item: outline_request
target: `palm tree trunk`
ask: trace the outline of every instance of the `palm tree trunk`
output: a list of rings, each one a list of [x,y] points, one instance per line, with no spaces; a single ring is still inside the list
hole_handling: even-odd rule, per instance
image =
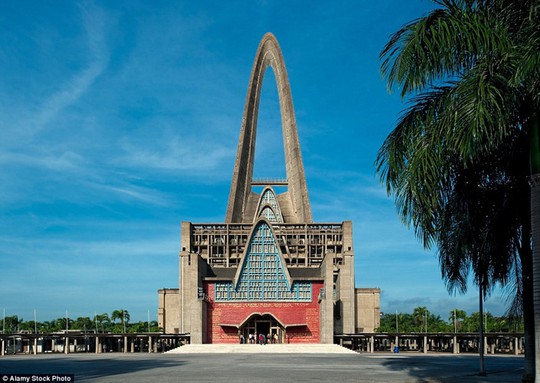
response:
[[[529,239],[531,235],[530,218],[529,225],[524,224],[522,239],[522,246],[520,252],[520,257],[522,268],[522,282],[523,286],[522,291],[523,311],[525,350],[524,371],[522,377],[522,383],[533,383],[535,374],[535,335],[534,326],[535,320],[534,316],[533,293],[533,264],[531,244]]]
[[[483,327],[484,329],[483,316],[484,316],[483,311],[483,304],[484,298],[482,278],[479,283],[479,356],[480,366],[478,375],[483,376],[487,375],[485,370],[484,363],[484,352],[485,354],[484,345],[484,332]]]
[[[532,260],[533,280],[534,319],[534,331],[535,355],[540,355],[540,174],[536,173],[531,178],[531,221],[532,231],[533,253]],[[535,381],[540,383],[540,363],[535,363]],[[524,293],[528,290],[524,287]],[[524,264],[522,268],[526,268]]]
[[[540,121],[538,114],[532,114],[529,122],[530,134],[531,138],[530,145],[531,189],[531,226],[533,250],[532,255],[533,284],[534,330],[535,356],[540,354]],[[535,381],[540,383],[540,364],[535,360]]]

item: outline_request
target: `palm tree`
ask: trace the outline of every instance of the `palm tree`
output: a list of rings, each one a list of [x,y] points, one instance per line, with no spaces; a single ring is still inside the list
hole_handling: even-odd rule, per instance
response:
[[[41,323],[41,327],[40,327],[42,332],[49,333],[57,330],[56,329],[55,321],[43,321],[45,322]]]
[[[73,328],[76,329],[85,331],[85,332],[91,329],[92,329],[93,325],[92,320],[88,317],[78,317],[73,323]]]
[[[119,319],[122,326],[124,334],[126,331],[126,325],[130,318],[130,316],[127,310],[121,309],[119,310],[114,310],[111,315],[111,319],[114,321],[118,319]]]
[[[449,322],[452,323],[452,324],[454,328],[454,332],[457,332],[462,329],[464,320],[467,318],[466,311],[455,308],[454,310],[450,311],[449,316]]]
[[[528,332],[524,380],[532,380],[535,340],[533,327],[539,335],[540,312],[540,190],[535,181],[540,179],[539,89],[540,77],[540,6],[538,0],[436,0],[441,8],[406,25],[393,35],[381,54],[383,75],[387,78],[389,87],[399,86],[403,97],[409,96],[411,104],[381,148],[377,160],[377,169],[390,194],[394,194],[397,207],[405,223],[412,224],[425,247],[438,246],[443,276],[451,290],[465,291],[468,272],[472,267],[476,282],[486,294],[495,282],[507,283],[513,270],[522,269],[524,321]],[[528,208],[520,207],[515,213],[506,205],[497,205],[497,201],[509,204],[515,195],[518,201],[531,201]],[[532,304],[530,269],[534,269],[536,305]],[[530,189],[522,186],[529,180],[533,181]],[[531,253],[531,232],[533,236],[534,258]],[[501,238],[490,232],[495,227]],[[482,171],[477,177],[471,169]],[[499,163],[495,154],[503,154]]]
[[[5,328],[5,332],[6,334],[15,333],[19,332],[21,323],[23,323],[23,319],[18,317],[19,316],[15,315],[13,316],[8,316],[4,317],[4,322],[3,327]]]
[[[413,316],[415,322],[419,327],[419,332],[427,332],[427,317],[429,314],[429,312],[426,307],[418,307],[414,308],[412,316]]]
[[[105,326],[103,325],[107,325],[110,323],[110,319],[107,313],[102,313],[104,314],[99,314],[95,315],[94,320],[95,325],[96,323],[96,331],[100,331],[99,330],[101,327],[101,332],[104,332],[105,330]]]

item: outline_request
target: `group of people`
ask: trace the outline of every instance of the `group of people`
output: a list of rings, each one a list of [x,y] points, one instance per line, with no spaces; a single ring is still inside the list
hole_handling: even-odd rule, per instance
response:
[[[264,345],[270,343],[275,344],[279,343],[279,338],[277,333],[270,334],[266,335],[262,333],[258,334],[258,336],[257,336],[253,333],[249,333],[248,339],[248,343],[251,344],[255,344],[257,341],[260,345]],[[242,344],[247,343],[243,334],[240,334],[240,343]]]

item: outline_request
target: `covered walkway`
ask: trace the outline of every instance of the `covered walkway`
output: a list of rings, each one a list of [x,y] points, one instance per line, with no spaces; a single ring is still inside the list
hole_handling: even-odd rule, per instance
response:
[[[356,351],[370,353],[383,351],[398,352],[420,352],[425,353],[432,352],[456,354],[467,353],[479,353],[479,333],[362,333],[360,334],[344,334],[335,336],[335,343]],[[484,333],[484,349],[487,354],[501,354],[520,355],[524,354],[524,333]]]
[[[164,352],[190,342],[189,334],[136,333],[86,333],[79,331],[70,331],[55,333],[21,333],[6,335],[0,334],[0,357],[9,354],[27,354],[60,353],[68,354],[73,353],[95,353],[120,352],[125,353],[148,352]]]

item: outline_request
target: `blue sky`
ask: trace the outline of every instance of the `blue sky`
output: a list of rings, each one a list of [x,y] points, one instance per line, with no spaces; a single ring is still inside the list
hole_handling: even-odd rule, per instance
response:
[[[179,222],[223,222],[249,78],[258,43],[266,31],[274,33],[281,45],[290,80],[314,221],[323,222],[353,221],[357,287],[380,287],[382,312],[411,312],[415,306],[424,306],[446,319],[454,306],[470,312],[478,310],[475,287],[466,296],[450,296],[441,280],[436,254],[424,252],[411,230],[404,227],[374,172],[375,154],[405,106],[398,94],[389,94],[379,72],[379,53],[391,34],[405,23],[426,13],[434,5],[427,0],[341,1],[191,1],[27,1],[9,0],[0,2],[0,264],[0,309],[31,321],[35,308],[39,321],[62,317],[68,309],[70,317],[87,316],[122,308],[129,310],[132,320],[156,319],[158,288],[178,286]],[[265,75],[259,120],[255,177],[285,176],[278,99],[272,70]],[[499,315],[504,312],[505,299],[498,290],[487,303],[487,310]]]

